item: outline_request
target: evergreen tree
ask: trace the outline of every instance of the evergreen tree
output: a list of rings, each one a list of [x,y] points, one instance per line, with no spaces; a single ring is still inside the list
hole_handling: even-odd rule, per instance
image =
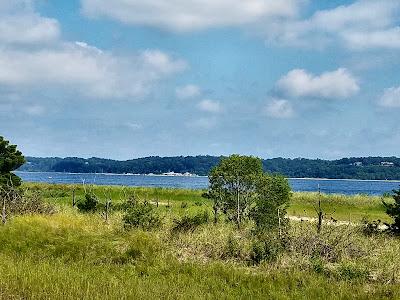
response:
[[[4,188],[11,187],[17,187],[21,185],[21,179],[16,175],[12,171],[16,170],[25,163],[25,159],[21,152],[17,150],[17,145],[11,145],[8,141],[3,138],[5,137],[0,136],[0,187]]]
[[[398,190],[393,190],[393,195],[394,203],[387,203],[383,201],[383,203],[386,208],[386,213],[393,218],[394,222],[394,223],[390,224],[386,224],[389,226],[389,230],[396,234],[400,234],[400,189]]]

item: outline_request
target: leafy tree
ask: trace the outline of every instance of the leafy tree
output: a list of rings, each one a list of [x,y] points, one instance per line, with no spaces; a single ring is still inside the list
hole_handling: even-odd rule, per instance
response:
[[[398,190],[393,190],[393,196],[392,196],[395,202],[393,203],[386,203],[384,200],[383,203],[386,208],[386,213],[393,218],[394,222],[393,224],[388,224],[389,228],[389,230],[396,234],[400,234],[400,189]]]
[[[210,172],[209,178],[210,182],[209,195],[214,201],[214,211],[216,214],[218,209],[220,206],[229,219],[235,221],[239,229],[244,216],[248,214],[251,206],[255,191],[257,178],[263,175],[262,161],[258,158],[247,156],[233,155],[229,157],[222,159],[220,163]]]
[[[5,137],[0,136],[0,187],[4,188],[11,187],[17,187],[21,185],[21,179],[16,175],[11,172],[15,170],[25,163],[25,159],[21,152],[17,150],[17,145],[11,145],[8,141],[3,138]]]
[[[290,200],[291,190],[287,179],[278,175],[272,175],[264,174],[256,179],[256,187],[255,204],[252,209],[251,217],[255,221],[256,229],[259,232],[271,230],[284,228],[287,223],[287,219],[284,218]]]

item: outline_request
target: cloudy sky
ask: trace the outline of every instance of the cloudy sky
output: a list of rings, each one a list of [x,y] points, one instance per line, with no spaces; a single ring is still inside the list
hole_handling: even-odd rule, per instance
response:
[[[72,156],[123,159],[154,155],[166,156],[207,154],[224,155],[232,153],[251,154],[265,158],[276,157],[338,158],[347,156],[400,155],[400,0],[321,1],[309,0],[74,0],[67,1],[34,0],[0,0],[0,134],[18,145],[26,156]]]

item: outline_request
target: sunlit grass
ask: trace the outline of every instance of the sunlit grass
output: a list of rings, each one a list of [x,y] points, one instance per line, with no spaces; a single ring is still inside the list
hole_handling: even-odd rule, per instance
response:
[[[343,251],[345,244],[352,243],[357,255],[344,252],[336,262],[323,262],[324,272],[315,271],[312,257],[298,252],[287,252],[281,255],[276,263],[253,265],[248,259],[251,248],[251,231],[248,223],[240,232],[231,224],[222,222],[217,225],[207,224],[190,233],[172,234],[168,224],[149,232],[138,230],[124,231],[118,214],[112,216],[110,222],[106,224],[99,214],[80,214],[73,210],[65,210],[51,216],[25,216],[12,219],[6,226],[0,227],[0,298],[5,299],[202,299],[317,299],[395,299],[400,297],[400,286],[393,280],[400,280],[397,271],[400,267],[400,241],[386,235],[367,237],[349,228],[324,228],[322,238],[332,240],[348,231],[347,240],[335,251]],[[315,227],[309,224],[292,224],[290,233],[295,238],[315,238]],[[226,247],[228,238],[236,239],[241,255],[229,258]],[[343,267],[352,270],[366,270],[371,278],[358,277],[357,273],[350,273],[341,279]]]

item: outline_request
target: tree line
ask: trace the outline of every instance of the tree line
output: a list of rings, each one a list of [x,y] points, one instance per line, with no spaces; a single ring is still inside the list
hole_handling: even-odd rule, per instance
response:
[[[48,158],[26,157],[26,163],[18,169],[21,171],[44,172],[100,173],[107,173],[160,174],[169,172],[182,173],[190,173],[204,176],[209,174],[210,170],[220,162],[223,156],[189,156],[165,157],[154,156],[123,161],[107,159],[95,158],[86,159],[74,157],[62,158]],[[320,178],[343,179],[388,180],[400,180],[400,158],[392,157],[356,157],[352,158],[345,158],[337,160],[327,160],[298,158],[294,159],[280,158],[266,159],[262,161],[264,171],[274,174],[281,174],[287,177],[294,178]]]

